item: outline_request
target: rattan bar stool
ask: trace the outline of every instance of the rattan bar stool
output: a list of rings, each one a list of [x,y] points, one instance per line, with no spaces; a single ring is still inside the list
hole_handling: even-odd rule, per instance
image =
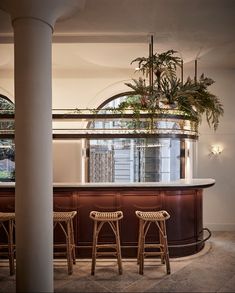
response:
[[[97,257],[102,256],[110,256],[108,255],[116,256],[117,258],[118,267],[118,271],[121,276],[122,272],[122,264],[121,249],[120,242],[119,225],[118,221],[123,218],[123,214],[122,211],[109,212],[105,212],[91,211],[90,214],[90,218],[95,221],[94,222],[93,237],[92,258],[91,275],[95,275],[95,271],[96,261]],[[115,236],[115,243],[112,243],[98,244],[98,237],[101,230],[101,229],[105,223],[109,224]],[[113,251],[99,251],[99,249],[110,249],[110,248],[115,250]]]
[[[155,256],[160,255],[161,259],[161,263],[166,265],[167,274],[170,274],[170,268],[169,255],[167,238],[166,227],[165,221],[171,217],[166,211],[156,211],[152,212],[136,211],[136,215],[139,219],[139,232],[138,247],[137,262],[139,265],[139,274],[143,275],[144,264],[144,260],[145,256]],[[148,231],[150,227],[151,223],[155,223],[158,229],[159,233],[159,243],[145,243],[145,239]],[[151,248],[153,249],[157,248],[157,251],[146,251],[147,248]]]
[[[73,264],[76,264],[75,246],[74,233],[73,223],[73,219],[77,213],[76,211],[71,211],[69,212],[54,212],[53,214],[54,230],[58,224],[61,229],[65,237],[66,243],[62,243],[58,244],[54,243],[54,248],[58,248],[62,247],[66,248],[66,251],[61,253],[62,252],[57,252],[53,254],[58,255],[66,255],[67,259],[68,270],[68,274],[71,275],[73,272]]]
[[[14,260],[14,247],[13,232],[15,220],[15,213],[12,213],[0,212],[0,228],[2,227],[7,237],[7,244],[3,243],[4,244],[0,244],[0,248],[7,248],[8,250],[8,257],[9,261],[10,275],[14,275],[15,271]]]

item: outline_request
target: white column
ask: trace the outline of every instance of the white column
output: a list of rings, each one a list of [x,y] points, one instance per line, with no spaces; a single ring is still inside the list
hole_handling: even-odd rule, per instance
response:
[[[52,183],[52,121],[51,58],[51,46],[52,28],[46,23],[38,19],[28,18],[20,18],[13,21],[15,44],[15,84],[16,108],[15,132],[16,154],[16,257],[17,261],[16,272],[16,284],[18,292],[53,292],[53,224],[52,220],[53,206]]]
[[[15,132],[16,154],[16,255],[17,262],[16,269],[16,292],[53,292],[53,204],[52,181],[52,113],[51,109],[52,99],[51,55],[52,31],[56,20],[62,16],[68,18],[73,12],[84,8],[85,0],[1,0],[0,7],[11,15],[14,32],[15,56],[15,90],[16,112],[15,121],[16,127]]]

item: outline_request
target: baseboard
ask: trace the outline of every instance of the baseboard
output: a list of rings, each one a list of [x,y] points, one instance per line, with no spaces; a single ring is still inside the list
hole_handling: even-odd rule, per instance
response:
[[[235,231],[235,223],[221,223],[223,224],[219,223],[204,223],[204,227],[208,228],[212,231]]]

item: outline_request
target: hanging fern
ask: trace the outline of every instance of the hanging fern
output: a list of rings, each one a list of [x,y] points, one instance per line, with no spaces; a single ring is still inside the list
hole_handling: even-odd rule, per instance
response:
[[[139,57],[133,60],[131,63],[138,62],[139,70],[146,76],[148,76],[151,67],[156,75],[152,85],[146,84],[145,78],[133,79],[131,83],[127,83],[125,84],[133,90],[133,94],[128,97],[126,101],[121,103],[119,107],[123,109],[126,107],[130,108],[136,113],[142,110],[148,111],[149,114],[153,114],[157,111],[160,112],[167,108],[176,109],[184,113],[193,121],[201,122],[203,114],[205,114],[208,125],[216,130],[218,127],[220,117],[224,114],[223,106],[218,97],[208,91],[208,87],[214,83],[213,79],[206,77],[202,74],[197,82],[189,77],[184,84],[179,80],[176,75],[177,66],[180,66],[181,62],[181,58],[174,56],[177,52],[173,50],[169,50],[160,54],[155,53],[152,57]]]
[[[207,122],[209,126],[211,126],[216,130],[219,124],[219,118],[224,114],[223,106],[219,99],[213,94],[209,92],[207,88],[215,82],[211,78],[205,77],[203,73],[200,77],[198,82],[194,82],[192,79],[188,78],[185,84],[179,86],[179,89],[175,98],[178,104],[178,108],[183,111],[190,115],[191,117],[200,121],[204,113],[206,116]]]

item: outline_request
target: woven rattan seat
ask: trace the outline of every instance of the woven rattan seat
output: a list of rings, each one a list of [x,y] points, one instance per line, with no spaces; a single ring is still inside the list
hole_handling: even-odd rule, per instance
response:
[[[10,275],[14,275],[15,271],[14,260],[14,237],[14,229],[15,217],[15,213],[1,212],[0,213],[0,228],[2,227],[7,237],[7,244],[0,244],[0,248],[6,249],[7,247],[8,251],[8,253],[7,251],[9,261]]]
[[[62,255],[60,254],[66,255],[67,259],[68,270],[68,274],[71,275],[73,272],[73,264],[76,264],[75,245],[74,235],[73,222],[73,218],[76,216],[77,212],[75,211],[64,211],[60,212],[54,212],[53,214],[54,230],[56,226],[59,226],[65,237],[65,243],[62,243],[58,244],[54,243],[54,248],[66,248],[66,252],[60,253],[62,252],[53,253],[56,255]]]
[[[94,219],[92,220],[101,221],[115,221],[119,220],[123,218],[123,213],[121,211],[111,212],[104,212],[92,211],[90,214],[90,218]]]
[[[143,220],[150,221],[154,221],[152,222],[158,221],[162,221],[166,220],[170,218],[170,215],[165,211],[150,211],[146,212],[140,211],[136,211],[136,213],[137,217]]]
[[[11,220],[15,220],[15,213],[11,213],[5,212],[7,213],[3,212],[0,212],[0,221],[2,222]]]
[[[76,211],[72,211],[70,212],[54,212],[53,215],[53,219],[54,221],[59,222],[70,221],[72,217],[72,220],[77,213]]]
[[[94,222],[93,236],[92,259],[91,275],[95,274],[96,259],[100,256],[113,256],[117,257],[118,267],[119,274],[122,274],[122,268],[121,249],[120,244],[119,223],[118,225],[119,220],[123,218],[123,214],[122,211],[109,212],[105,212],[91,211],[90,213],[90,217]],[[114,234],[115,238],[115,243],[106,243],[98,244],[98,237],[100,232],[102,228],[105,223],[107,223],[111,228]]]
[[[161,256],[161,263],[166,265],[167,274],[170,274],[170,268],[169,255],[167,238],[165,221],[171,217],[166,211],[136,211],[136,215],[139,219],[139,234],[138,247],[137,262],[139,265],[139,273],[143,275],[144,263],[144,258],[147,256]],[[156,224],[159,234],[159,243],[146,243],[145,239],[148,232],[151,224]],[[149,251],[150,248],[153,251]]]

